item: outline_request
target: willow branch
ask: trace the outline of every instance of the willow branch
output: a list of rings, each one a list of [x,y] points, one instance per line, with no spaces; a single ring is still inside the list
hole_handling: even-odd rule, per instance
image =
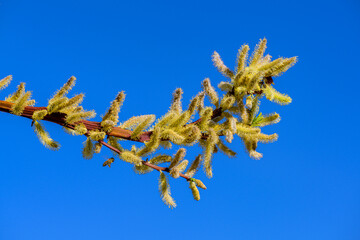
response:
[[[54,113],[46,115],[43,120],[55,123],[59,125],[64,126],[70,129],[74,129],[76,125],[80,123],[84,124],[88,131],[96,130],[100,130],[101,128],[100,122],[84,120],[71,124],[66,123],[65,118],[66,120],[66,114],[56,112],[58,113]],[[110,132],[106,133],[108,136],[112,136],[132,141],[141,142],[149,141],[152,133],[152,131],[143,132],[137,139],[131,139],[132,131],[118,127],[113,127]],[[27,106],[24,110],[20,116],[31,119],[34,112],[38,110],[43,110],[48,108],[44,107],[37,107]],[[14,103],[9,102],[0,100],[0,111],[8,113],[11,113],[11,109]],[[214,110],[213,117],[211,118],[215,118],[221,115],[222,111],[220,108]],[[112,150],[116,152],[112,147],[104,142],[101,143],[106,146]],[[189,124],[196,124],[202,120],[198,118],[198,120]],[[160,167],[154,165],[156,170],[167,171],[162,168],[160,169],[156,169]],[[152,164],[147,163],[146,165],[150,166]],[[188,178],[184,175],[183,177]],[[162,140],[167,140],[166,138]],[[203,137],[206,138],[206,136]]]
[[[57,112],[50,114],[46,115],[43,120],[55,123],[59,125],[64,126],[70,129],[74,129],[76,125],[80,123],[84,124],[88,131],[99,130],[102,128],[100,122],[84,120],[71,124],[66,123],[65,118],[66,120],[66,114]],[[120,138],[127,140],[139,142],[144,142],[149,141],[152,133],[152,131],[143,132],[137,139],[131,139],[132,131],[118,127],[113,127],[110,132],[106,133],[108,136],[112,136]],[[24,110],[20,116],[31,119],[34,112],[38,110],[43,110],[48,108],[44,107],[37,107],[27,106]],[[0,111],[8,113],[11,113],[11,109],[14,103],[9,102],[0,100]],[[216,118],[222,114],[221,107],[213,111],[212,119]],[[201,118],[191,123],[189,124],[196,124],[201,121]],[[205,138],[207,136],[202,136]],[[162,140],[167,140],[166,138]]]
[[[142,164],[154,169],[158,171],[163,171],[168,172],[170,171],[169,168],[157,166],[150,163],[146,161],[142,161]],[[115,148],[102,140],[99,141],[99,142],[106,147],[115,152],[119,154],[122,152],[119,149]],[[188,180],[190,180],[191,179],[187,176],[181,173],[179,175],[185,179]]]

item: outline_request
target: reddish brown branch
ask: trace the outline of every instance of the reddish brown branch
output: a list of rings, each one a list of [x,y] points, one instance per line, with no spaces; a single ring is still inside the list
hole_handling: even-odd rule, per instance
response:
[[[70,124],[66,123],[65,118],[66,120],[66,114],[62,113],[53,113],[45,116],[43,120],[55,123],[60,125],[65,126],[70,129],[74,129],[76,124],[80,123],[84,124],[88,131],[96,130],[100,130],[101,128],[100,122],[91,121],[83,120],[74,124]],[[136,140],[131,139],[131,135],[132,131],[118,127],[114,127],[111,131],[107,133],[108,136],[112,136],[120,138],[127,140],[141,142],[149,141],[152,133],[152,131],[143,132]],[[26,106],[21,116],[31,119],[34,112],[38,110],[43,110],[48,108],[44,107],[38,107]],[[11,113],[11,109],[14,104],[10,102],[4,101],[0,101],[0,111],[4,112]],[[221,108],[214,110],[212,118],[213,119],[221,115],[222,111]],[[190,124],[197,124],[202,119],[198,119],[198,120]]]

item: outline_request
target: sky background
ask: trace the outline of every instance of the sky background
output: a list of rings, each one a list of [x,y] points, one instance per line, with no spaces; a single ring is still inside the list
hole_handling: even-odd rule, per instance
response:
[[[359,78],[360,2],[355,0],[329,1],[187,1],[19,1],[0,1],[0,78],[13,74],[14,82],[0,93],[3,99],[24,80],[28,90],[32,90],[38,106],[44,106],[52,94],[73,74],[78,78],[77,84],[69,96],[81,92],[86,93],[84,108],[96,110],[99,115],[103,114],[118,91],[123,90],[128,94],[119,119],[123,121],[134,115],[155,114],[159,117],[168,110],[173,90],[178,87],[184,88],[184,105],[201,89],[201,81],[208,76],[215,86],[225,78],[212,66],[211,55],[216,49],[229,67],[233,67],[238,47],[247,42],[252,50],[261,37],[268,38],[268,53],[274,57],[299,57],[299,62],[285,74],[275,79],[277,89],[290,95],[294,102],[286,107],[263,101],[261,112],[265,113],[278,112],[282,118],[280,123],[263,129],[265,133],[279,133],[279,141],[258,147],[265,157],[258,161],[249,159],[240,140],[235,140],[231,146],[240,154],[232,160],[219,153],[214,158],[214,177],[208,180],[202,172],[198,175],[209,188],[205,191],[200,189],[201,201],[194,201],[187,183],[180,179],[170,179],[172,194],[179,206],[172,210],[162,203],[158,190],[158,172],[153,172],[147,175],[135,175],[130,165],[116,160],[111,169],[102,167],[102,162],[112,154],[105,149],[91,160],[83,160],[81,153],[82,143],[86,138],[65,134],[59,126],[49,123],[44,124],[52,137],[63,145],[58,152],[49,151],[39,142],[31,127],[29,120],[0,112],[1,132],[0,149],[0,239],[9,240],[36,239],[183,239],[332,239],[351,240],[360,238],[360,159],[358,151],[359,135],[359,107],[358,86]],[[191,161],[201,150],[195,146],[186,156]]]

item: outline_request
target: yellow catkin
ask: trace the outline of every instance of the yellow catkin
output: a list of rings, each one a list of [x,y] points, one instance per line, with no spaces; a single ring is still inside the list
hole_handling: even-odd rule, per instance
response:
[[[247,150],[250,157],[255,159],[258,160],[263,156],[262,154],[256,151],[257,145],[257,141],[247,137],[246,138],[242,138],[244,142],[246,149]]]
[[[111,103],[110,107],[105,114],[102,119],[102,122],[108,120],[110,120],[114,122],[114,124],[115,126],[118,122],[118,117],[120,110],[121,107],[125,99],[125,94],[122,90],[122,92],[119,92],[116,97]]]
[[[97,141],[103,140],[105,138],[106,134],[105,132],[95,131],[90,131],[89,134],[89,136],[92,140]]]
[[[229,92],[233,90],[233,84],[232,84],[228,82],[222,82],[224,81],[220,82],[218,85],[218,89],[219,87],[222,91]]]
[[[263,76],[263,73],[262,72],[258,72],[251,76],[251,77],[248,82],[247,86],[247,90],[249,91],[256,90],[256,89],[259,85],[257,84],[262,80]]]
[[[288,96],[286,94],[282,94],[280,93],[271,86],[266,86],[266,88],[264,88],[264,93],[267,99],[271,101],[275,102],[281,105],[286,105],[292,102],[292,99]]]
[[[87,133],[87,129],[85,125],[81,123],[76,125],[75,124],[74,130],[77,135],[83,135]]]
[[[207,188],[204,183],[200,180],[198,179],[194,179],[194,181],[198,187],[202,188],[202,189],[206,190]]]
[[[257,126],[261,127],[274,124],[278,123],[281,119],[279,115],[280,114],[274,113],[263,117],[260,121],[255,124],[255,126]]]
[[[237,59],[237,72],[239,72],[244,69],[246,65],[246,61],[248,56],[249,47],[248,45],[244,45],[239,49]]]
[[[145,174],[150,172],[154,170],[154,169],[151,168],[143,164],[136,166],[135,164],[134,169],[135,173],[140,174]]]
[[[188,146],[190,146],[198,142],[198,141],[201,137],[202,136],[201,131],[196,125],[194,125],[186,127],[182,133],[185,137],[184,141],[181,143]]]
[[[170,169],[176,166],[179,162],[183,160],[186,154],[186,149],[184,148],[180,148],[176,153],[173,158],[169,167],[169,169]]]
[[[161,128],[167,126],[172,123],[175,118],[176,118],[177,114],[173,112],[170,112],[168,113],[164,116],[158,120],[158,121],[155,125],[155,127],[157,127]]]
[[[224,132],[223,130],[224,137],[225,135],[225,140],[229,143],[231,143],[233,139],[233,132],[228,129],[227,128]]]
[[[170,188],[166,175],[162,172],[160,170],[159,185],[159,189],[163,202],[171,208],[177,207],[176,206],[176,204],[174,200],[171,196]]]
[[[203,110],[200,114],[201,119],[199,123],[198,122],[198,127],[202,130],[206,130],[208,128],[209,122],[210,121],[213,114],[213,109],[211,107],[207,107],[203,109]]]
[[[116,125],[113,121],[109,120],[104,120],[106,121],[102,121],[101,124],[102,130],[108,133],[109,132],[111,132],[112,128]]]
[[[112,157],[108,159],[103,163],[102,167],[103,165],[103,167],[108,166],[110,168],[111,168],[111,164],[113,163],[115,159]]]
[[[173,96],[172,103],[170,109],[170,111],[178,114],[182,112],[182,103],[181,103],[183,91],[181,88],[178,88],[174,91]]]
[[[206,140],[206,145],[203,156],[204,156],[204,169],[207,176],[207,177],[211,178],[213,176],[212,169],[212,157],[214,150],[215,145],[218,141],[218,137],[216,133],[213,129],[209,129],[208,132],[209,135],[207,141]]]
[[[192,177],[195,175],[198,170],[200,166],[200,164],[202,160],[201,154],[199,154],[192,163],[191,165],[186,172],[185,175],[191,178]]]
[[[143,156],[155,151],[159,146],[160,145],[161,137],[161,130],[160,128],[156,128],[154,129],[149,142],[145,143],[145,147],[140,150],[137,154],[139,156]]]
[[[260,142],[264,143],[268,143],[276,141],[278,139],[278,135],[276,133],[274,134],[269,135],[261,133],[257,134],[255,136]]]
[[[65,103],[66,103],[68,99],[65,97],[60,97],[62,98],[58,98],[52,101],[51,102],[47,107],[47,109],[49,113],[50,114],[54,112],[56,112],[59,107],[60,106]]]
[[[172,161],[172,157],[168,155],[164,154],[159,154],[161,155],[158,155],[149,160],[149,163],[156,165],[167,162],[171,162]]]
[[[235,97],[231,96],[228,96],[226,95],[222,98],[220,106],[223,110],[227,110],[231,107],[232,107],[235,102]]]
[[[60,98],[61,98],[67,94],[72,88],[75,85],[76,79],[74,76],[71,76],[68,80],[55,94],[52,99],[49,100],[49,104],[50,104],[54,101]]]
[[[37,110],[33,112],[32,119],[35,120],[42,120],[47,114],[48,113],[46,109],[42,109],[44,110]]]
[[[70,123],[75,123],[80,121],[86,119],[92,118],[96,116],[96,113],[93,111],[88,111],[84,112],[77,112],[67,115],[65,120],[66,122],[72,124]]]
[[[119,150],[119,151],[123,151],[123,149],[119,143],[118,144],[118,139],[116,137],[110,136],[108,138],[108,143],[113,147]],[[116,154],[118,154],[117,152]]]
[[[12,75],[10,75],[0,80],[0,90],[4,89],[9,85],[12,80]]]
[[[256,134],[260,132],[260,129],[259,128],[251,127],[247,125],[241,123],[237,123],[236,126],[236,132],[239,136],[243,136],[249,134]]]
[[[220,138],[217,143],[218,148],[225,154],[230,157],[234,157],[236,156],[236,152],[233,151],[222,142]]]
[[[175,128],[173,129],[180,127],[180,128],[184,126],[190,119],[191,117],[191,113],[187,111],[184,112],[177,117],[169,126],[169,128]]]
[[[288,58],[284,59],[281,63],[279,63],[271,68],[270,70],[266,71],[266,76],[279,76],[283,73],[285,72],[297,62],[297,57],[291,57],[293,58]]]
[[[215,51],[214,52],[212,56],[212,60],[215,66],[218,70],[220,72],[226,77],[232,78],[234,75],[234,74],[223,62],[219,54]]]
[[[147,118],[148,118],[149,115],[143,115],[139,116],[135,116],[130,118],[121,124],[120,127],[123,128],[131,130],[135,128],[137,126]]]
[[[169,172],[172,177],[177,178],[180,176],[180,172],[181,174],[186,168],[188,164],[188,160],[185,160],[183,161],[174,167],[170,169],[170,172]]]
[[[147,130],[145,129],[149,127],[155,120],[155,115],[147,115],[145,119],[140,123],[138,125],[133,131],[131,135],[131,138],[134,139],[138,138],[142,132],[142,131]]]
[[[121,152],[119,156],[120,156],[121,159],[129,163],[133,164],[137,166],[140,166],[142,164],[142,160],[141,157],[135,155],[133,152],[129,151],[124,151],[122,152]]]
[[[5,101],[14,102],[25,93],[25,83],[24,82],[20,83],[17,87],[17,89],[15,93],[8,96],[5,100]]]
[[[194,114],[195,110],[198,108],[199,104],[199,96],[195,96],[191,101],[188,108],[187,112],[189,112],[190,116]]]
[[[252,57],[250,61],[250,66],[256,65],[261,58],[262,58],[266,48],[266,44],[267,42],[266,38],[262,38],[264,39],[260,39],[260,41],[258,45],[256,47],[253,53]]]
[[[51,108],[51,112],[66,112],[67,109],[70,109],[78,106],[83,100],[84,94],[79,94],[70,99],[64,98],[61,99],[65,99],[62,102],[52,106]],[[54,103],[56,102],[58,101],[54,101]],[[50,107],[49,108],[50,110]]]
[[[196,186],[196,183],[192,181],[190,181],[190,183],[189,188],[191,189],[194,199],[198,201],[200,200],[200,195],[199,191]]]
[[[228,127],[231,132],[234,133],[236,132],[236,128],[237,120],[236,118],[231,116],[232,117],[228,117]]]
[[[90,138],[88,136],[87,138],[83,145],[84,145],[83,148],[82,152],[83,158],[87,159],[91,159],[92,158],[94,153],[94,149],[93,144]]]
[[[27,92],[24,94],[15,101],[14,104],[11,109],[11,113],[13,113],[15,115],[21,115],[23,111],[27,105],[26,104],[29,99],[31,96],[31,92]]]
[[[41,143],[46,147],[52,150],[58,150],[60,147],[60,145],[52,139],[51,139],[49,135],[38,121],[34,121],[33,127],[34,125],[34,130],[36,133]]]
[[[199,93],[198,92],[199,101],[197,110],[199,113],[203,110],[204,106],[204,104],[205,92],[203,91]]]
[[[185,138],[181,135],[175,131],[171,129],[166,129],[162,131],[161,136],[164,139],[170,140],[172,142],[176,144],[181,145]]]
[[[263,72],[265,77],[269,77],[273,73],[274,69],[276,69],[278,65],[282,64],[282,63],[284,59],[282,58],[277,58],[279,59],[275,59],[275,60],[262,65],[258,68],[258,71],[262,71]]]
[[[214,104],[217,108],[219,105],[219,99],[217,93],[211,85],[209,78],[207,78],[202,82],[202,86],[206,94],[210,99],[212,104]]]
[[[26,102],[26,106],[34,106],[36,102],[36,101],[32,99],[33,100],[29,100]]]
[[[94,153],[98,154],[99,153],[100,153],[102,146],[103,145],[99,142],[96,142],[94,146]]]

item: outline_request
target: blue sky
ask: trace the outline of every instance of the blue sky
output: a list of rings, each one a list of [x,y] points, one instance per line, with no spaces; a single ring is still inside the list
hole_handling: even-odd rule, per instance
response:
[[[143,176],[136,175],[128,164],[117,161],[111,169],[101,167],[102,161],[112,154],[106,150],[90,161],[81,158],[82,137],[73,137],[61,131],[59,125],[45,124],[51,136],[63,145],[59,152],[52,152],[41,145],[30,126],[29,120],[7,114],[1,112],[0,191],[0,239],[12,240],[29,239],[180,239],[188,238],[195,239],[338,239],[347,240],[360,238],[360,159],[358,151],[358,135],[359,102],[357,93],[360,29],[360,3],[355,1],[150,1],[18,1],[0,1],[0,78],[11,74],[15,77],[12,85],[0,93],[3,99],[22,81],[27,82],[27,89],[32,90],[38,106],[46,105],[48,98],[73,74],[79,79],[72,93],[86,93],[84,107],[102,114],[118,91],[125,90],[127,97],[119,119],[124,120],[134,115],[153,114],[160,116],[168,110],[172,91],[177,87],[183,88],[185,104],[200,90],[202,80],[208,76],[215,85],[224,79],[212,65],[211,55],[214,50],[218,51],[227,65],[233,67],[237,49],[245,42],[253,48],[261,37],[268,38],[268,53],[274,57],[299,57],[299,62],[285,74],[276,79],[276,89],[293,97],[293,103],[285,107],[263,101],[262,112],[267,113],[276,111],[283,117],[280,123],[263,129],[268,133],[276,132],[280,135],[278,142],[258,147],[265,157],[259,161],[249,159],[240,141],[235,141],[231,147],[239,152],[238,158],[230,159],[218,153],[214,160],[214,176],[211,180],[200,174],[209,190],[201,191],[201,201],[193,201],[187,182],[172,179],[170,183],[178,207],[172,211],[164,205],[159,197],[156,172]],[[201,150],[195,148],[189,152],[189,159]]]

